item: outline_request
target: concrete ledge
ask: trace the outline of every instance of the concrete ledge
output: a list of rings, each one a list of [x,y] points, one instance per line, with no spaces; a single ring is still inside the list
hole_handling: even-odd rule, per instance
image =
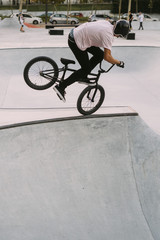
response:
[[[58,27],[64,27],[62,28],[69,27],[77,27],[80,25],[76,24],[75,25],[71,24],[53,24],[51,25],[46,25],[45,28],[48,29]]]
[[[63,35],[64,34],[64,30],[49,30],[49,34],[52,35]]]
[[[39,108],[23,109],[0,109],[0,113],[1,117],[0,122],[0,129],[2,129],[24,125],[36,124],[37,123],[55,121],[62,121],[76,119],[92,118],[104,116],[109,117],[133,116],[137,116],[138,114],[135,110],[128,106],[111,106],[109,107],[102,107],[94,114],[87,116],[80,115],[75,107],[63,108],[55,108],[37,109]]]
[[[135,33],[129,33],[127,36],[127,40],[135,40]]]

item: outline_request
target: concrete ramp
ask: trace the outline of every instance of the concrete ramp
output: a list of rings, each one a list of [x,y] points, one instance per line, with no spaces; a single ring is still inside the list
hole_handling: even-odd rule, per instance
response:
[[[0,240],[7,240],[105,240],[159,240],[160,232],[160,164],[160,137],[147,127],[139,116],[122,116],[113,117],[101,116],[88,118],[80,117],[76,119],[60,119],[56,121],[42,121],[34,124],[18,125],[0,130],[0,159],[1,163],[0,174]]]
[[[20,25],[18,21],[18,18],[6,18],[1,21],[0,22],[0,29],[11,30],[15,30],[20,28]]]

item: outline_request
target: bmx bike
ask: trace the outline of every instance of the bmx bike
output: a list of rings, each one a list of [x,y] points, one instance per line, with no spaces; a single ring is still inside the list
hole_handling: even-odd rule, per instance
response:
[[[52,59],[48,57],[43,56],[39,56],[39,57],[34,58],[28,62],[24,69],[24,74],[23,72],[24,79],[27,85],[33,89],[38,90],[44,90],[49,88],[55,84],[57,84],[66,80],[64,80],[66,72],[69,71],[73,72],[77,70],[68,67],[69,64],[75,64],[75,61],[63,58],[60,59],[62,64],[63,64],[63,67],[59,68],[56,62]],[[93,73],[90,73],[91,77],[90,80],[94,80],[95,82],[95,86],[87,86],[80,94],[77,101],[77,108],[79,112],[83,115],[89,115],[95,112],[99,109],[103,102],[105,97],[105,93],[104,88],[100,85],[98,83],[101,73],[105,73],[109,72],[114,65],[114,64],[107,70],[103,70],[100,63],[98,72],[97,74]],[[62,76],[60,78],[59,75],[60,71]]]

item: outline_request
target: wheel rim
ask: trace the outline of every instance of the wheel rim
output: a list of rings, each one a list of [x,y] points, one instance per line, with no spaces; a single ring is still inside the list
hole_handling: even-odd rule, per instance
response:
[[[99,89],[97,89],[96,95],[95,92],[95,88],[94,88],[92,89],[84,95],[83,99],[82,100],[81,105],[82,109],[86,112],[90,112],[91,111],[99,104],[101,97],[101,93]],[[92,100],[94,94],[95,94],[94,98],[94,102],[93,99]]]
[[[50,84],[54,76],[53,67],[51,63],[47,62],[42,60],[42,61],[37,62],[33,64],[30,68],[28,72],[28,76],[30,80],[32,83],[33,84],[37,86],[44,86]]]

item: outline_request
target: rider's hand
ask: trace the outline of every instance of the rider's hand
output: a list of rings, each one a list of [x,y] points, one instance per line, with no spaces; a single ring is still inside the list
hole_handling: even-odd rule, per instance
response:
[[[124,62],[122,61],[119,62],[121,63],[116,65],[119,67],[124,68]]]

